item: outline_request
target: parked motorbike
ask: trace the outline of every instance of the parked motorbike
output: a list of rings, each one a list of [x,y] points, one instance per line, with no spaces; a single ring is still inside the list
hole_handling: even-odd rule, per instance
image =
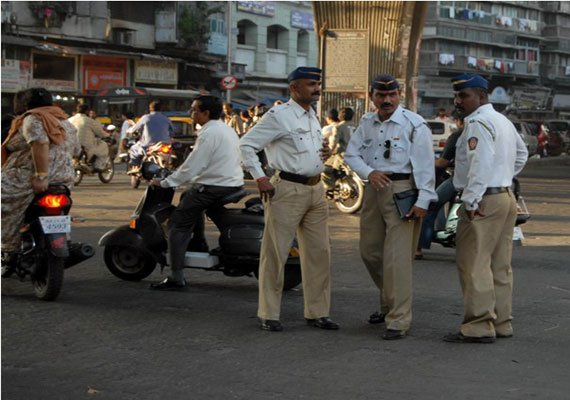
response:
[[[61,291],[65,269],[84,261],[94,255],[94,248],[88,244],[77,242],[71,242],[68,238],[71,228],[71,218],[68,214],[72,205],[72,201],[69,190],[65,185],[50,185],[47,191],[35,196],[25,213],[24,221],[20,230],[22,243],[20,252],[14,253],[2,253],[2,277],[6,278],[14,273],[23,281],[29,274],[37,298],[49,301],[56,299]]]
[[[173,152],[172,145],[167,143],[157,142],[157,143],[148,147],[142,159],[142,164],[148,163],[155,164],[162,168],[170,170],[174,169],[177,164],[177,157]],[[142,168],[138,172],[131,174],[131,186],[133,189],[137,189],[144,178]]]
[[[172,203],[175,189],[149,186],[140,200],[128,225],[123,225],[104,234],[98,244],[104,247],[104,255],[105,263],[110,272],[121,279],[133,281],[144,279],[152,273],[159,263],[163,269],[168,263],[167,257],[168,247],[166,236],[166,224],[169,217],[176,207]],[[219,247],[210,251],[202,248],[203,228],[194,230],[194,237],[186,252],[186,267],[221,272],[228,276],[258,276],[259,261],[264,225],[263,208],[259,198],[248,199],[243,208],[226,208],[225,205],[238,202],[248,194],[242,189],[224,198],[206,211],[207,217],[213,221],[219,231]],[[293,241],[285,268],[284,290],[289,290],[302,282],[299,256],[297,244]],[[167,172],[154,163],[144,162],[141,169],[143,175],[149,180],[156,176],[164,177]]]
[[[455,243],[458,221],[458,217],[457,213],[462,203],[459,196],[456,196],[454,200],[450,205],[449,209],[445,218],[445,225],[438,227],[436,222],[435,231],[432,240],[433,243],[437,243],[445,247],[450,247],[452,248],[456,246],[456,241]],[[512,190],[517,201],[517,218],[514,226],[517,227],[525,223],[530,218],[530,214],[528,210],[521,194],[520,183],[515,177],[513,180]],[[445,207],[443,207],[438,211],[441,213],[445,213]]]
[[[339,169],[330,169],[330,175],[328,176],[323,175],[323,180],[330,189],[327,190],[327,198],[333,201],[338,210],[344,213],[353,214],[359,211],[362,207],[364,192],[364,184],[360,177],[353,171],[350,168],[347,164],[343,162]],[[334,177],[332,181],[329,180],[331,176]]]
[[[73,160],[75,172],[74,184],[77,186],[81,183],[84,176],[97,174],[101,183],[110,183],[114,175],[114,164],[113,159],[110,155],[103,170],[95,170],[93,164],[94,159],[88,159],[86,150],[82,147],[79,157]],[[107,143],[110,148],[114,143],[114,139],[110,137],[107,138],[100,139]]]

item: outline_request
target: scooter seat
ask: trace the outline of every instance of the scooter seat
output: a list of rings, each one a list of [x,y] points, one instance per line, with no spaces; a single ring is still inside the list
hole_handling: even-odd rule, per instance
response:
[[[242,187],[241,189],[228,195],[219,200],[216,205],[218,206],[222,206],[226,204],[232,203],[236,203],[239,201],[248,194],[247,190],[246,189]]]

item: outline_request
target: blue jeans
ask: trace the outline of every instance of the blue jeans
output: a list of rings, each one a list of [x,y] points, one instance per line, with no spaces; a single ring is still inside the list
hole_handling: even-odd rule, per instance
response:
[[[443,182],[437,187],[436,192],[438,196],[438,201],[434,209],[429,211],[422,223],[420,237],[418,245],[418,249],[429,249],[432,241],[435,229],[436,220],[439,227],[445,224],[445,215],[443,207],[446,203],[452,201],[456,195],[456,191],[453,185],[453,180],[451,176]]]

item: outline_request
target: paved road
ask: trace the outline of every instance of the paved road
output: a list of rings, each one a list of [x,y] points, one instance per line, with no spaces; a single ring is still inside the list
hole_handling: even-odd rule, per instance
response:
[[[410,338],[390,343],[380,339],[381,328],[364,323],[368,314],[375,310],[377,296],[358,254],[358,216],[343,215],[331,208],[333,256],[333,317],[343,325],[338,332],[325,332],[305,325],[302,316],[302,290],[295,290],[284,294],[282,318],[286,330],[280,334],[258,331],[256,317],[257,289],[254,277],[233,278],[205,271],[185,271],[191,287],[185,293],[158,293],[147,290],[149,282],[161,278],[158,270],[143,282],[124,282],[112,276],[104,265],[101,249],[93,259],[66,271],[64,291],[56,303],[42,303],[33,297],[30,284],[10,279],[2,281],[2,397],[7,400],[60,399],[372,399],[384,398],[417,399],[569,399],[570,387],[568,368],[570,356],[570,167],[559,161],[531,162],[522,177],[524,196],[533,217],[524,227],[525,244],[514,249],[515,291],[515,337],[487,345],[457,345],[441,342],[442,335],[458,328],[462,313],[461,294],[454,262],[454,251],[434,245],[424,260],[414,265],[414,320]],[[89,177],[75,190],[73,214],[87,217],[86,223],[74,225],[73,238],[93,243],[108,229],[127,221],[142,190],[130,190],[123,174],[107,186]],[[209,227],[211,244],[215,243],[214,231]]]

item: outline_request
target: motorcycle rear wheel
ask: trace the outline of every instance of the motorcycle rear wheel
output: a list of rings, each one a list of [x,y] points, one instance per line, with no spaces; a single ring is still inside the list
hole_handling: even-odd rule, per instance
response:
[[[337,181],[335,191],[339,190],[339,194],[334,199],[336,208],[343,213],[349,214],[353,214],[359,211],[362,207],[364,192],[364,185],[360,179],[356,178],[351,174],[342,178]]]
[[[109,160],[107,164],[106,165],[104,170],[98,173],[99,180],[103,183],[110,183],[113,178],[114,174],[114,164],[113,160]]]
[[[105,246],[104,255],[105,264],[111,273],[121,279],[129,281],[139,281],[149,276],[154,270],[156,266],[156,261],[149,255],[142,252],[141,249],[131,246],[110,246]]]
[[[34,274],[32,274],[31,279],[36,297],[45,301],[52,301],[57,298],[61,290],[63,284],[64,270],[64,258],[55,256],[50,253],[44,258],[40,260],[41,265],[38,265]]]

